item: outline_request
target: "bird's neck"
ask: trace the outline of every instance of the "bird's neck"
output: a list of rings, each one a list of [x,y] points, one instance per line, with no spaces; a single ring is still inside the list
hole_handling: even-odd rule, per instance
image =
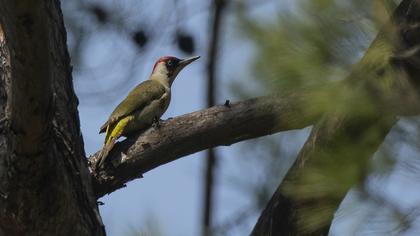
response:
[[[165,88],[168,92],[169,91],[172,84],[173,79],[168,78],[168,72],[164,64],[163,63],[159,63],[154,69],[151,74],[150,79],[155,80],[162,84]]]
[[[171,85],[168,80],[166,76],[166,75],[161,74],[157,74],[155,73],[151,75],[150,79],[153,80],[157,81],[158,82],[163,86],[165,87],[165,90],[170,91]]]

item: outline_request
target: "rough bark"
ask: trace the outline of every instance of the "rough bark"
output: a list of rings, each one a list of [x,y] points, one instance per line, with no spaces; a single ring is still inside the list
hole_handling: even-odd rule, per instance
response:
[[[66,34],[58,0],[27,0],[11,1],[1,0],[0,5],[0,97],[0,208],[0,235],[104,235],[103,228],[92,189],[84,152],[77,109],[78,102],[73,89],[70,62],[66,46]]]
[[[388,104],[397,108],[393,109],[380,109],[380,105],[375,112],[366,117],[357,116],[360,112],[345,115],[330,113],[316,125],[294,164],[280,185],[262,213],[251,235],[327,235],[335,211],[348,190],[363,178],[368,159],[377,149],[396,120],[398,106],[403,109],[408,107],[410,103],[403,102],[405,98],[418,100],[420,57],[419,49],[420,35],[420,3],[416,0],[404,0],[395,11],[392,21],[393,25],[383,31],[391,30],[396,37],[393,42],[392,54],[387,58],[380,58],[381,65],[375,61],[366,62],[365,57],[356,68],[358,75],[352,76],[348,79],[358,82],[368,72],[379,78],[372,83],[381,83],[381,78],[387,77],[393,79],[392,84],[397,85],[392,87],[393,98],[399,98],[395,104],[391,99]],[[355,164],[360,172],[358,178],[341,179],[335,189],[327,196],[321,195],[314,189],[308,194],[299,194],[301,188],[310,188],[321,184],[309,181],[311,169],[318,168],[324,163],[329,163],[336,167],[334,172],[324,174],[324,180],[332,180],[337,179],[337,173],[347,173],[349,166],[345,164],[350,160]],[[382,96],[389,91],[376,87],[374,91],[370,90],[371,86],[367,85],[366,89],[373,92],[373,96]],[[410,114],[410,110],[414,113],[418,113],[418,108],[411,107],[402,113]],[[350,156],[339,152],[344,145]],[[314,219],[307,213],[318,209]],[[370,49],[375,50],[376,39]],[[363,82],[365,86],[373,81]],[[350,155],[357,149],[356,155]],[[389,74],[391,69],[396,74]],[[383,37],[383,32],[377,37]],[[372,131],[375,135],[372,138]]]
[[[133,179],[141,177],[146,172],[154,168],[182,157],[212,147],[223,145],[230,145],[234,143],[286,130],[300,129],[310,125],[320,117],[321,112],[304,115],[300,108],[309,102],[306,89],[292,93],[270,97],[255,98],[227,105],[217,106],[164,121],[159,129],[151,128],[142,133],[133,136],[115,145],[109,156],[108,168],[100,171],[94,170],[93,174],[96,181],[95,191],[98,197],[108,194],[124,186],[125,183]],[[90,166],[94,167],[97,160],[98,152],[90,158]]]

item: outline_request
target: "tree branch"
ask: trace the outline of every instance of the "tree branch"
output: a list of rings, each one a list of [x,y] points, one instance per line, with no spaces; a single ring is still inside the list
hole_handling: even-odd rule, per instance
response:
[[[162,122],[159,129],[151,128],[139,134],[135,134],[122,142],[117,143],[111,151],[107,168],[99,171],[93,168],[98,160],[99,151],[90,158],[89,163],[91,168],[95,191],[98,198],[125,186],[126,182],[137,178],[141,178],[144,173],[159,166],[190,154],[221,145],[230,145],[241,141],[288,130],[299,129],[315,124],[326,112],[332,111],[338,107],[345,110],[339,111],[348,114],[360,112],[358,108],[369,107],[374,107],[375,111],[369,112],[387,112],[391,114],[404,114],[409,111],[413,114],[419,114],[419,99],[402,99],[399,92],[383,95],[366,93],[365,87],[361,87],[346,80],[338,82],[331,82],[322,85],[298,89],[282,95],[250,99],[225,106],[217,106],[192,113]],[[418,107],[413,112],[412,107]],[[403,100],[404,106],[399,105]]]
[[[96,184],[95,189],[98,197],[108,194],[123,186],[127,182],[133,179],[141,177],[143,173],[184,156],[216,146],[223,145],[230,145],[237,142],[287,130],[300,129],[308,126],[315,122],[321,115],[322,111],[307,116],[301,109],[308,102],[307,90],[304,89],[279,96],[255,98],[236,103],[213,107],[164,121],[159,129],[152,128],[139,135],[135,135],[117,144],[109,154],[112,165],[107,169],[98,173],[94,169],[93,174]],[[99,153],[96,153],[90,160],[90,167],[94,166]]]

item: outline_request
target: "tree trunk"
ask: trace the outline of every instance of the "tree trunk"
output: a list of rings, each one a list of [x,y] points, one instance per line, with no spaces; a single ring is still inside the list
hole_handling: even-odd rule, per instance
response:
[[[70,61],[66,45],[66,33],[58,0],[27,0],[11,1],[1,0],[0,8],[0,134],[0,235],[105,235],[92,189],[80,131],[77,107],[78,102],[73,90]]]

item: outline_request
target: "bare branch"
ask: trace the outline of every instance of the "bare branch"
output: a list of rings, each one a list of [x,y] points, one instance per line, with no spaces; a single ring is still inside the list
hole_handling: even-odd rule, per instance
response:
[[[108,194],[123,186],[127,182],[133,179],[141,177],[143,173],[184,156],[216,146],[223,145],[230,145],[237,142],[287,130],[299,129],[309,126],[319,118],[322,112],[306,116],[300,108],[308,102],[307,90],[303,90],[279,96],[255,98],[236,103],[217,106],[164,121],[159,129],[152,128],[139,135],[131,137],[123,142],[117,143],[111,152],[109,160],[113,160],[111,167],[98,173],[94,169],[94,174],[97,184],[95,188],[98,197]],[[95,166],[98,152],[90,160],[90,166]]]
[[[393,93],[382,96],[375,94],[366,93],[365,89],[346,80],[297,90],[278,96],[256,98],[222,106],[218,106],[185,115],[162,122],[159,129],[152,128],[140,134],[133,135],[128,139],[116,144],[110,153],[108,169],[98,171],[93,169],[97,161],[98,153],[94,154],[90,159],[96,194],[100,197],[124,186],[126,182],[140,177],[147,171],[190,154],[221,145],[230,145],[245,140],[284,131],[303,128],[316,123],[322,115],[339,107],[344,107],[343,114],[360,114],[360,108],[373,107],[371,111],[362,111],[374,114],[380,113],[395,114],[400,114],[408,112],[403,107],[397,105],[403,100],[406,108],[412,108],[414,104],[418,104],[418,99],[404,99],[400,97],[399,88]],[[412,113],[418,113],[418,109]]]

